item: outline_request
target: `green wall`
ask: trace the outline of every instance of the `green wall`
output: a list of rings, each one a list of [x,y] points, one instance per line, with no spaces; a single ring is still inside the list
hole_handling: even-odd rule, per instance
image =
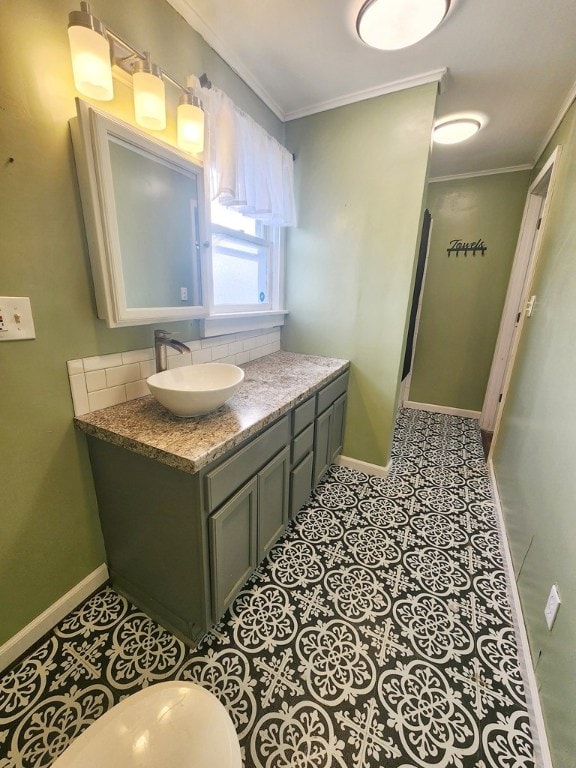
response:
[[[553,193],[532,293],[537,296],[534,314],[526,321],[494,451],[493,466],[505,517],[520,594],[555,768],[573,768],[576,752],[576,473],[574,469],[576,453],[576,275],[574,249],[576,238],[576,109],[573,104],[536,170],[557,144],[563,145],[557,182]],[[555,582],[559,587],[562,603],[552,632],[547,629],[543,613],[549,590]]]
[[[0,645],[105,561],[85,440],[75,433],[66,366],[68,359],[152,346],[152,327],[109,330],[96,316],[68,125],[75,109],[67,36],[68,12],[80,7],[76,0],[2,0],[0,7],[0,201],[2,232],[0,240],[0,294],[31,297],[37,340],[0,343],[1,392],[0,407],[0,489]],[[183,82],[188,73],[199,75],[206,70],[209,77],[278,139],[284,139],[284,126],[164,0],[98,0],[92,4],[94,14],[141,50],[150,50],[160,65]],[[131,121],[130,91],[115,80],[118,99],[100,107]],[[167,324],[191,339],[190,324]],[[178,97],[167,88],[173,103]],[[173,136],[173,123],[166,136]]]
[[[296,155],[296,188],[299,226],[289,232],[287,254],[287,303],[290,313],[282,339],[286,349],[351,359],[352,367],[350,393],[343,453],[352,458],[382,466],[388,463],[407,315],[422,208],[437,87],[432,84],[354,104],[291,122],[287,126],[287,145]]]
[[[433,223],[423,301],[409,395],[410,401],[481,412],[489,375],[529,182],[529,171],[432,182],[428,187],[427,206],[433,216]],[[483,239],[487,247],[485,256],[447,256],[450,241],[458,238],[465,243]]]

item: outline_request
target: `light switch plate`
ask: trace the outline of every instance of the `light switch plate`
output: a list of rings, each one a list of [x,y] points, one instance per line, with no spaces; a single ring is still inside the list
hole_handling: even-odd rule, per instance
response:
[[[32,339],[36,338],[35,330],[32,315],[30,300],[28,297],[0,297],[0,341],[9,340],[17,340]]]

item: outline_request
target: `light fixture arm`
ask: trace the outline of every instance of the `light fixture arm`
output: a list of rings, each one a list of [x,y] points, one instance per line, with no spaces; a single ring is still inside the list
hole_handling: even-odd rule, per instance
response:
[[[134,70],[134,65],[138,62],[146,62],[148,56],[147,52],[141,52],[110,28],[106,27],[106,34],[110,42],[112,64],[118,67],[131,76]],[[163,69],[160,69],[161,75],[163,80],[168,82],[183,93],[187,93],[189,88]],[[199,81],[202,87],[210,89],[212,84],[204,72],[200,77]],[[81,5],[87,5],[87,3],[81,3]]]

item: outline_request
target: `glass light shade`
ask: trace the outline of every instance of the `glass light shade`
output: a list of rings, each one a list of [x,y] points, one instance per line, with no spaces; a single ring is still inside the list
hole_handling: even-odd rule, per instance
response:
[[[74,83],[77,90],[84,95],[95,100],[110,100],[114,97],[109,44],[107,39],[95,30],[82,26],[74,25],[68,27],[68,33],[71,53]]]
[[[451,0],[368,0],[360,11],[357,22],[357,31],[360,38],[368,45],[383,50],[396,50],[410,46],[423,39],[437,27],[448,12]]]
[[[134,103],[135,119],[139,126],[152,130],[163,130],[166,126],[165,91],[164,83],[160,76],[144,71],[136,71],[133,75]]]
[[[447,121],[436,126],[433,131],[433,142],[441,144],[455,144],[469,139],[479,131],[481,127],[480,121],[472,118],[462,118]]]
[[[185,151],[196,155],[202,153],[204,149],[204,113],[201,107],[197,105],[188,103],[181,103],[177,109],[177,142],[179,147]]]

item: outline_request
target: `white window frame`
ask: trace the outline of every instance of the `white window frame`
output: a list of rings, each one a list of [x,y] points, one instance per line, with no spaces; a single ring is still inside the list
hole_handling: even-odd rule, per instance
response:
[[[254,236],[241,231],[218,224],[212,223],[210,230],[210,242],[206,244],[203,272],[205,279],[203,285],[203,293],[208,310],[207,316],[200,321],[202,337],[207,337],[230,333],[270,328],[283,325],[287,312],[284,308],[284,284],[285,238],[284,229],[280,227],[260,224],[261,230],[260,235]],[[268,291],[269,301],[257,310],[253,305],[214,306],[212,258],[212,236],[219,233],[254,243],[269,246],[268,269]]]

